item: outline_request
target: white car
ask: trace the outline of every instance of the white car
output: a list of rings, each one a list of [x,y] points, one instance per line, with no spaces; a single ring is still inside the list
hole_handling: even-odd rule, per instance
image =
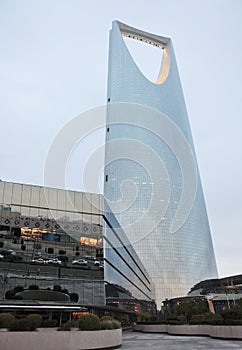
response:
[[[62,261],[56,258],[53,258],[47,261],[49,262],[47,263],[52,264],[61,265],[62,263]]]
[[[48,260],[42,258],[38,258],[36,259],[32,259],[31,261],[32,263],[43,264],[47,264],[48,262]]]
[[[96,259],[95,256],[85,256],[84,259],[88,261],[93,261],[93,263]]]
[[[94,265],[100,268],[100,269],[104,269],[104,265],[103,261],[95,260]]]
[[[73,260],[72,263],[74,265],[78,265],[87,266],[88,264],[89,263],[85,260],[83,259],[79,259],[77,260]]]

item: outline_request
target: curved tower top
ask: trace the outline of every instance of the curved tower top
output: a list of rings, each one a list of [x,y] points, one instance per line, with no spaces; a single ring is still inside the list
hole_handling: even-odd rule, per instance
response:
[[[170,38],[165,37],[149,33],[135,28],[121,22],[117,21],[116,21],[123,36],[137,40],[144,42],[148,44],[153,45],[162,49],[166,47],[170,40]]]
[[[146,43],[146,44],[151,45],[163,50],[163,56],[162,63],[158,77],[154,84],[161,84],[165,81],[168,76],[170,68],[171,50],[171,39],[169,38],[150,33],[140,30],[118,21],[113,22],[119,27],[120,32],[123,37],[125,37]]]

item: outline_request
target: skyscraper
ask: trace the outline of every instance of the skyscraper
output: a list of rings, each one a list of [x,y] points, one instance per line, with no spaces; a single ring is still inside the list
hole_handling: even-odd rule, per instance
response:
[[[217,269],[203,194],[188,118],[171,39],[148,33],[131,27],[114,20],[110,36],[108,80],[107,113],[104,194],[108,204],[148,272],[153,282],[154,290],[153,296],[159,307],[163,299],[185,295],[196,282],[204,279],[217,277]],[[123,38],[124,36],[156,46],[163,54],[161,69],[156,83],[149,81],[140,71],[130,53]]]

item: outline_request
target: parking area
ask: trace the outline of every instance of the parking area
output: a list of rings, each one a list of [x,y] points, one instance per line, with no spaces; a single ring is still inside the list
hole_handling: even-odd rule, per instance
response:
[[[242,349],[242,341],[234,340],[227,340],[215,339],[208,337],[197,337],[177,336],[173,336],[165,334],[159,334],[143,333],[131,332],[127,331],[123,333],[123,341],[122,350],[134,349],[139,350],[145,350],[149,349],[158,350],[231,350]]]
[[[14,275],[15,276],[19,275],[23,277],[26,276],[39,277],[37,278],[46,277],[56,277],[63,278],[67,277],[72,278],[82,278],[90,280],[95,279],[102,279],[104,272],[97,267],[94,266],[90,269],[80,266],[71,265],[68,267],[63,267],[59,265],[51,264],[42,264],[26,263],[22,262],[18,263],[17,262],[11,263],[13,262],[8,262],[0,261],[0,275],[4,275],[9,277]]]

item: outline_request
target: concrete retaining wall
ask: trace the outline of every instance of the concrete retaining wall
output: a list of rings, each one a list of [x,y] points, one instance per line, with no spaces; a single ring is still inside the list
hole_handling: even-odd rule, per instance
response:
[[[138,331],[146,333],[168,333],[168,325],[163,324],[147,325],[141,325],[137,324],[139,325],[135,325],[133,329],[134,331]]]
[[[233,339],[242,339],[242,326],[230,326],[208,325],[136,325],[134,327],[134,331],[138,331],[146,333],[167,333],[172,335],[197,336],[208,336],[216,338]]]
[[[168,333],[174,335],[189,335],[193,336],[200,335],[198,336],[206,335],[210,336],[210,330],[211,326],[209,325],[169,325],[168,328]]]
[[[0,331],[0,349],[9,350],[17,349],[20,350],[32,349],[45,350],[80,350],[109,348],[111,349],[121,347],[122,343],[122,329],[94,331],[80,331],[76,330],[70,331],[58,331],[55,329],[39,329],[38,331],[28,332],[18,332]]]
[[[216,338],[237,339],[242,339],[242,326],[210,326],[210,336]]]

